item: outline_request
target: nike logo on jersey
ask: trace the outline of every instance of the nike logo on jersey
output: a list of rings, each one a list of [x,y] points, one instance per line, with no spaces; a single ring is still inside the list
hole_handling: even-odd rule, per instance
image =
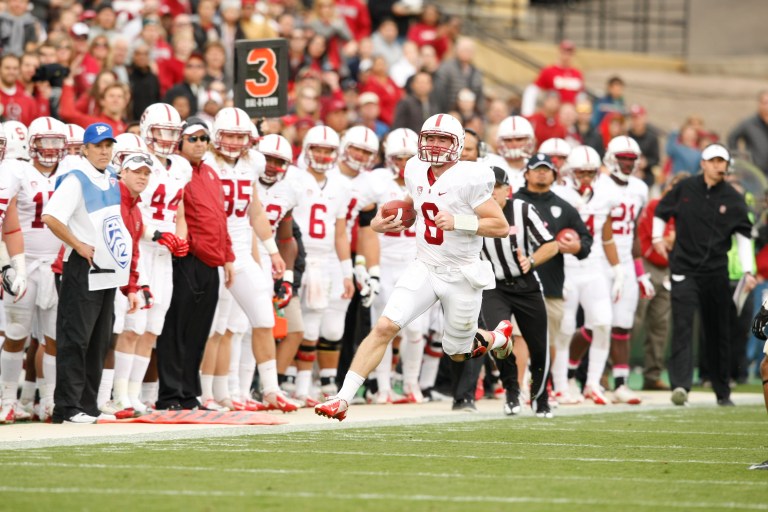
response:
[[[441,196],[447,193],[448,192],[440,192],[439,191],[438,196]]]

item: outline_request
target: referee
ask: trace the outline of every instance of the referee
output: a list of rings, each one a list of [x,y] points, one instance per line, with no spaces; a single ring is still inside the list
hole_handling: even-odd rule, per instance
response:
[[[702,323],[702,341],[712,384],[719,406],[732,406],[729,383],[730,361],[730,344],[728,338],[731,293],[729,285],[728,264],[728,252],[732,245],[732,237],[735,233],[742,269],[753,268],[754,254],[750,241],[752,225],[744,198],[725,179],[730,159],[729,151],[723,145],[713,144],[703,150],[701,158],[702,173],[681,181],[660,200],[655,210],[652,233],[653,248],[662,256],[666,256],[668,249],[663,237],[666,221],[675,218],[676,239],[669,255],[671,277],[672,335],[669,368],[670,384],[673,389],[671,398],[674,405],[686,405],[693,378],[693,342],[692,329],[695,311],[699,311]],[[753,288],[756,282],[748,271],[745,275],[747,291]]]
[[[510,187],[506,172],[498,167],[493,167],[496,180],[492,196],[501,207],[510,226],[510,232],[507,238],[484,238],[481,256],[491,262],[496,278],[496,288],[483,292],[481,315],[486,326],[494,325],[514,315],[523,337],[529,347],[532,378],[531,400],[532,408],[539,417],[552,418],[545,384],[549,366],[549,356],[546,309],[538,277],[533,269],[558,254],[557,243],[545,226],[535,208],[521,199],[508,200]],[[497,362],[506,394],[505,413],[514,414],[520,411],[518,376],[514,354]]]
[[[126,228],[121,215],[121,192],[117,178],[107,167],[111,160],[115,140],[110,125],[96,122],[86,128],[83,138],[83,156],[72,170],[57,179],[56,189],[45,208],[41,219],[54,234],[66,244],[57,318],[56,333],[57,349],[53,423],[95,423],[101,414],[97,406],[97,394],[104,362],[112,337],[115,292],[117,287],[128,285],[133,250],[130,233]]]

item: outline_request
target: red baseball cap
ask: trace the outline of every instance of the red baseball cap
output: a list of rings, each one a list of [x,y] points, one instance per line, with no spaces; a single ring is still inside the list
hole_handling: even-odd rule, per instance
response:
[[[565,39],[561,41],[559,46],[561,50],[568,51],[575,51],[576,47],[572,40]]]
[[[643,106],[636,104],[634,104],[630,107],[629,112],[631,116],[638,116],[646,114],[646,110]]]

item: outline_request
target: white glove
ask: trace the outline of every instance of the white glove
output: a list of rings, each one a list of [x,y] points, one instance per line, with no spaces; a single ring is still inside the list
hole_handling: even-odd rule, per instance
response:
[[[379,293],[381,289],[380,280],[380,269],[378,265],[371,267],[368,271],[369,277],[367,284],[369,291],[368,295],[363,297],[361,302],[364,307],[369,308],[372,304]]]
[[[361,296],[366,298],[370,293],[370,289],[368,283],[370,276],[365,265],[365,258],[361,256],[356,256],[353,272],[356,284]]]
[[[652,284],[650,275],[649,273],[645,273],[637,277],[637,280],[641,294],[641,298],[648,299],[652,299],[656,294],[654,285]]]
[[[624,277],[624,272],[623,268],[621,264],[617,264],[611,267],[611,271],[613,282],[611,290],[611,295],[613,302],[617,302],[620,300],[623,287]]]
[[[15,273],[15,277],[13,277],[11,286],[10,293],[15,296],[14,303],[19,301],[23,297],[26,292],[27,286],[27,278],[26,263],[24,254],[19,254],[11,258],[11,266]]]

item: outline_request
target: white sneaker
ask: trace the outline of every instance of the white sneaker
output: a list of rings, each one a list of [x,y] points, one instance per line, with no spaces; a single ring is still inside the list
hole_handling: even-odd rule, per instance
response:
[[[16,419],[16,415],[14,409],[14,403],[8,403],[4,404],[0,410],[0,423],[14,423]]]
[[[574,377],[568,380],[568,391],[569,395],[579,403],[584,402],[584,397],[577,381]]]
[[[114,415],[119,412],[131,409],[131,405],[119,400],[110,400],[103,405],[100,409],[101,412],[110,415]]]
[[[117,419],[117,416],[112,414],[106,414],[102,412],[96,419],[97,420],[113,421]]]
[[[36,414],[34,401],[30,400],[26,400],[24,401],[18,401],[15,410],[17,417],[16,419],[22,419],[18,417],[19,413],[23,413],[29,416],[29,419],[32,419]]]
[[[52,417],[53,409],[53,404],[45,404],[41,402],[35,407],[35,414],[40,422],[50,422]]]
[[[556,392],[554,396],[557,401],[559,405],[575,405],[583,402],[583,396],[575,397],[572,396],[568,390],[563,392]]]
[[[63,423],[76,424],[92,424],[96,423],[97,419],[96,417],[87,414],[82,412],[80,412],[66,419]]]
[[[138,399],[130,399],[130,407],[134,409],[135,412],[139,415],[143,415],[148,413],[149,409],[141,400],[137,398]]]
[[[403,390],[407,403],[420,403],[424,402],[424,398],[418,383],[404,383]]]
[[[202,408],[206,410],[214,411],[219,412],[228,412],[230,409],[224,405],[212,399],[208,399],[202,404]]]
[[[618,403],[623,403],[631,405],[639,405],[642,401],[640,397],[629,388],[625,384],[615,389],[613,393],[614,401]]]
[[[611,402],[605,395],[603,391],[600,387],[592,388],[591,386],[587,385],[584,390],[584,395],[585,399],[592,400],[595,405],[607,405],[611,403]]]

